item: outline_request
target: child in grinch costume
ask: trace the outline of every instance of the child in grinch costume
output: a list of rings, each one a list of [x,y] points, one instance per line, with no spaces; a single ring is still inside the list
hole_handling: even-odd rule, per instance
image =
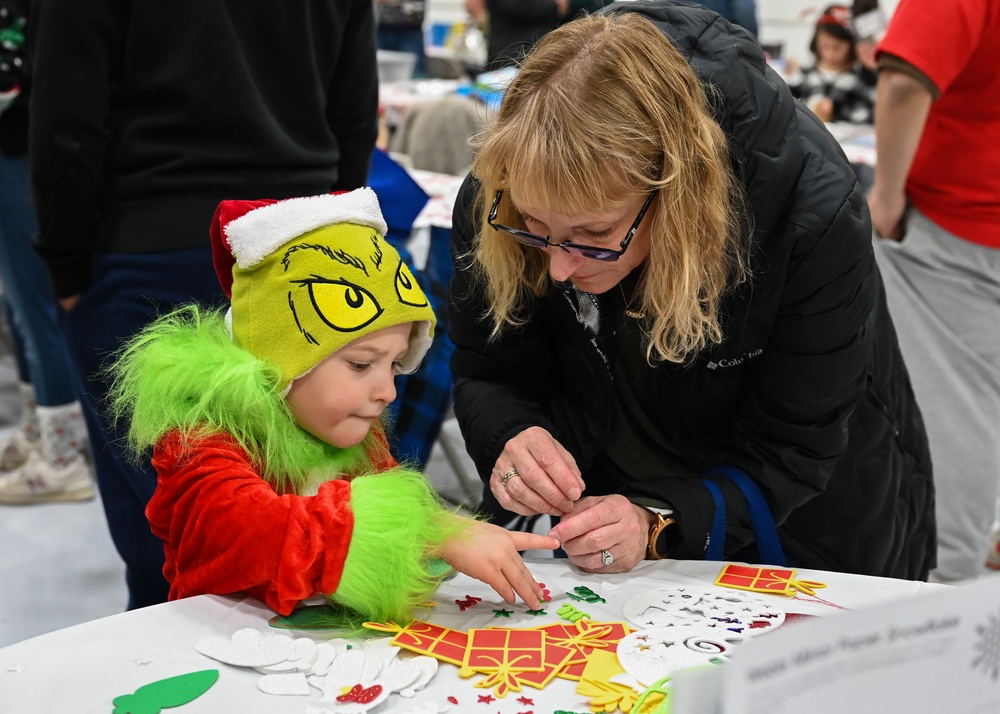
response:
[[[378,417],[395,396],[394,375],[415,369],[429,346],[436,317],[400,256],[383,238],[386,226],[372,190],[274,201],[224,201],[217,210],[211,230],[216,269],[232,304],[226,315],[189,306],[156,321],[125,344],[111,370],[116,380],[111,399],[116,416],[129,419],[128,441],[138,456],[151,447],[159,484],[145,511],[155,534],[163,540],[171,600],[198,594],[248,593],[286,615],[302,600],[319,594],[367,619],[403,621],[438,585],[432,562],[439,557],[457,570],[488,583],[510,604],[517,593],[531,608],[538,608],[542,591],[521,560],[518,550],[557,547],[555,539],[509,531],[447,511],[424,476],[397,465],[390,455]]]

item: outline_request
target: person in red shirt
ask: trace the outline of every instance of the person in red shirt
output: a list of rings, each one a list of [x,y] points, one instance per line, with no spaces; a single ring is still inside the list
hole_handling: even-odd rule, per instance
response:
[[[319,595],[365,619],[406,621],[441,580],[441,562],[491,585],[510,604],[518,594],[531,608],[538,608],[542,591],[518,554],[518,549],[558,547],[553,538],[514,532],[452,513],[437,497],[428,479],[391,458],[379,416],[395,396],[394,376],[415,370],[430,344],[435,320],[430,304],[397,252],[384,239],[386,227],[372,189],[276,201],[223,201],[216,212],[211,231],[216,269],[232,307],[226,314],[189,305],[160,318],[129,340],[113,367],[112,401],[118,418],[128,421],[128,440],[137,458],[152,447],[158,485],[145,511],[153,531],[163,542],[171,600],[199,594],[245,593],[260,599],[279,614],[288,615],[300,601]]]
[[[875,184],[868,200],[876,236],[875,249],[885,281],[888,300],[929,438],[937,488],[938,566],[932,575],[942,580],[968,579],[984,573],[984,557],[1000,491],[1000,329],[1000,137],[1000,5],[990,0],[901,0],[877,51],[880,72],[877,91],[876,136],[878,155]]]

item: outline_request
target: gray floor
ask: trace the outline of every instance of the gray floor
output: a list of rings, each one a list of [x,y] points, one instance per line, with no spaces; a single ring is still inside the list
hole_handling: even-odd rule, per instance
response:
[[[109,538],[100,501],[96,499],[92,502],[30,506],[0,506],[0,647],[55,630],[122,611],[126,602],[123,567]],[[458,502],[467,502],[468,497],[440,444],[434,451],[427,472],[442,494]],[[461,441],[455,422],[445,424],[445,444],[458,446],[457,466],[471,469],[471,462],[461,449]]]

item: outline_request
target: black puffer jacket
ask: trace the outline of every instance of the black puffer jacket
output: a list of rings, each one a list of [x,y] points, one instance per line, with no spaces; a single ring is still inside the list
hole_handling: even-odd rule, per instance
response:
[[[729,137],[736,170],[744,186],[753,215],[752,280],[733,292],[723,304],[725,340],[686,365],[664,364],[656,369],[657,425],[686,466],[700,474],[722,464],[742,469],[758,483],[778,524],[781,543],[792,566],[906,578],[925,578],[935,559],[934,498],[929,455],[923,425],[899,351],[872,250],[870,220],[864,196],[836,142],[814,117],[794,101],[780,78],[766,67],[762,53],[749,35],[701,7],[662,0],[611,5],[610,12],[641,12],[656,23],[720,97],[716,115]],[[701,478],[643,478],[614,483],[592,468],[608,436],[613,388],[608,366],[582,331],[564,291],[556,289],[537,303],[531,323],[489,343],[483,316],[484,296],[468,271],[459,269],[452,283],[451,334],[457,348],[453,358],[457,417],[481,476],[486,480],[506,441],[533,424],[546,428],[574,454],[583,472],[588,495],[618,493],[668,502],[677,510],[684,538],[675,557],[702,558],[716,506]],[[753,535],[743,494],[730,481],[718,478],[727,505],[726,558],[752,557]],[[468,178],[456,204],[453,252],[466,254],[474,238],[476,181]],[[611,359],[607,319],[600,329]]]

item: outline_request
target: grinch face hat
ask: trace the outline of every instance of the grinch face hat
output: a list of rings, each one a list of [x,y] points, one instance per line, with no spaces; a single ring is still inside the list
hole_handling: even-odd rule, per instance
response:
[[[383,239],[387,228],[374,193],[369,187],[350,192],[280,200],[224,200],[215,212],[211,228],[214,264],[223,288],[231,300],[231,324],[234,343],[281,369],[281,390],[287,390],[293,380],[305,374],[338,349],[367,334],[402,323],[415,322],[409,349],[400,364],[404,373],[414,372],[430,345],[436,320],[429,302],[396,250]]]

